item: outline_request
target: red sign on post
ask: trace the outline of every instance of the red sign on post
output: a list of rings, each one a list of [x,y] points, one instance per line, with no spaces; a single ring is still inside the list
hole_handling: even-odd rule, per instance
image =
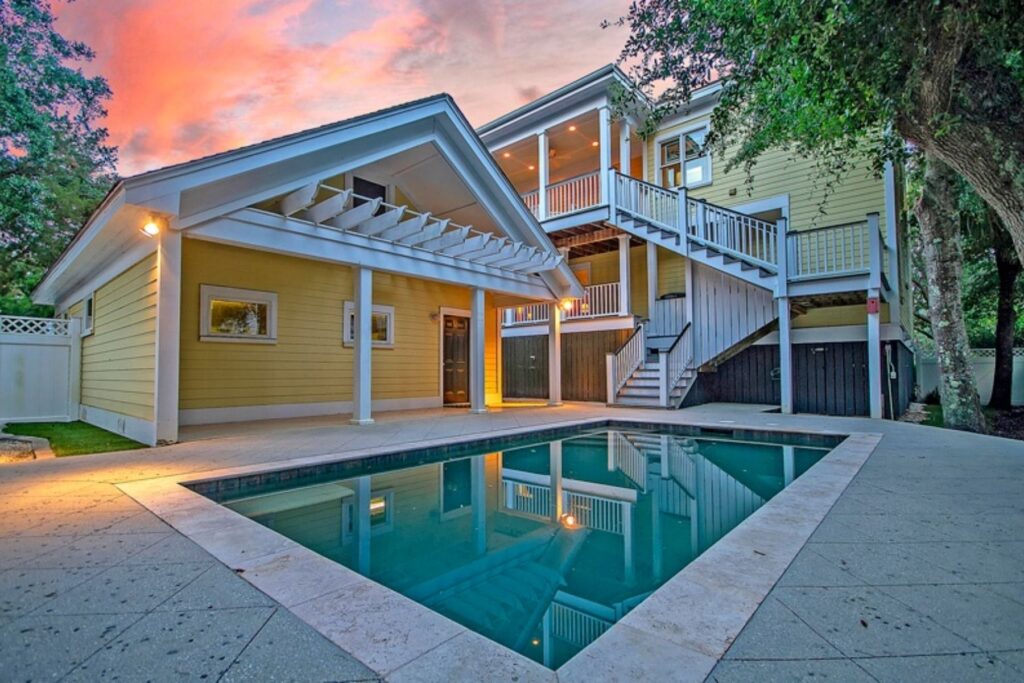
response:
[[[866,301],[866,310],[868,314],[876,314],[880,312],[880,299],[877,297],[868,297]]]

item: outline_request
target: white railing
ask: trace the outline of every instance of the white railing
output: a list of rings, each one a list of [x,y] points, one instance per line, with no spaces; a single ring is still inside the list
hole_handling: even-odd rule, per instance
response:
[[[536,190],[531,192],[521,195],[522,199],[527,207],[535,217],[539,218],[539,191]]]
[[[699,451],[696,442],[691,439],[680,440],[674,437],[668,437],[668,473],[687,493],[691,498],[696,496],[696,464],[693,458],[693,454]]]
[[[777,262],[777,229],[775,224],[760,220],[750,216],[699,200],[687,198],[688,232],[691,238],[713,246],[720,250],[754,262],[773,270]]]
[[[677,192],[613,171],[613,181],[615,185],[615,201],[616,209],[623,211],[657,226],[675,232],[679,232],[679,201]]]
[[[571,299],[562,309],[563,320],[585,319],[620,315],[620,296],[619,291],[620,283],[614,282],[586,286],[583,298]],[[507,326],[511,325],[534,324],[547,321],[549,317],[550,304],[526,304],[506,309],[503,322]]]
[[[647,488],[647,456],[635,446],[621,433],[613,431],[611,440],[612,460],[616,468],[622,471],[624,475],[645,492]]]
[[[551,490],[549,486],[538,485],[506,479],[503,479],[505,508],[530,515],[547,518],[551,516]]]
[[[0,319],[0,334],[36,335],[57,336],[69,336],[69,320],[53,318],[43,318],[20,316],[12,316],[2,315]]]
[[[576,525],[595,530],[622,535],[624,530],[623,515],[623,506],[631,503],[574,492],[564,491],[564,513],[574,516]]]
[[[790,278],[810,278],[824,276],[866,272],[870,270],[871,260],[870,237],[867,221],[826,227],[787,233],[789,267]]]
[[[662,385],[660,395],[663,400],[663,407],[667,407],[670,400],[670,394],[682,378],[686,371],[691,368],[694,360],[693,347],[693,336],[691,332],[691,326],[687,323],[673,345],[665,352],[661,354],[662,379]]]
[[[558,602],[552,602],[550,606],[551,630],[554,637],[564,642],[569,643],[579,648],[585,647],[594,641],[612,626],[612,622],[595,616]]]
[[[599,205],[601,204],[600,172],[592,172],[553,184],[547,188],[547,195],[546,218],[551,218]]]
[[[608,400],[612,402],[620,389],[645,360],[646,348],[644,325],[639,325],[627,341],[615,352],[609,355],[610,360],[608,369],[611,375],[608,379],[611,390]]]

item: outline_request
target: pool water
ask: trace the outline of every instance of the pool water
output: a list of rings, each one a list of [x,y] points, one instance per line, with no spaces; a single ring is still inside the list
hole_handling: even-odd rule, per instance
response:
[[[559,667],[828,452],[832,444],[820,447],[624,429],[597,429],[546,442],[527,438],[524,444],[417,460],[410,465],[391,459],[361,461],[359,469],[297,480],[218,496],[225,505],[327,557],[549,667]]]

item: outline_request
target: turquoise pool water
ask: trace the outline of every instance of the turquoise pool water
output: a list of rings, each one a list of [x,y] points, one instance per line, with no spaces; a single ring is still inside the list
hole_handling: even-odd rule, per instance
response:
[[[835,442],[770,443],[727,436],[600,428],[546,440],[533,437],[450,450],[415,452],[340,464],[334,468],[280,472],[266,478],[207,483],[205,492],[234,510],[498,642],[554,669],[561,665],[827,453]]]

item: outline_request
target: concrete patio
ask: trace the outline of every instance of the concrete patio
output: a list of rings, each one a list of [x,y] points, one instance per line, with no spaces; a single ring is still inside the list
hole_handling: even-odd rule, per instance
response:
[[[188,429],[179,445],[152,450],[76,457],[5,466],[0,471],[0,680],[185,680],[368,680],[373,673],[115,488],[117,483],[380,446],[399,446],[429,438],[470,438],[498,430],[603,416],[642,419],[646,414],[673,421],[816,430],[881,432],[881,443],[711,674],[718,681],[818,679],[855,680],[1021,680],[1024,670],[1024,443],[898,423],[763,413],[750,406],[712,405],[672,413],[616,410],[583,404],[552,408],[519,407],[473,416],[456,410],[381,414],[373,426],[353,427],[337,417]]]

